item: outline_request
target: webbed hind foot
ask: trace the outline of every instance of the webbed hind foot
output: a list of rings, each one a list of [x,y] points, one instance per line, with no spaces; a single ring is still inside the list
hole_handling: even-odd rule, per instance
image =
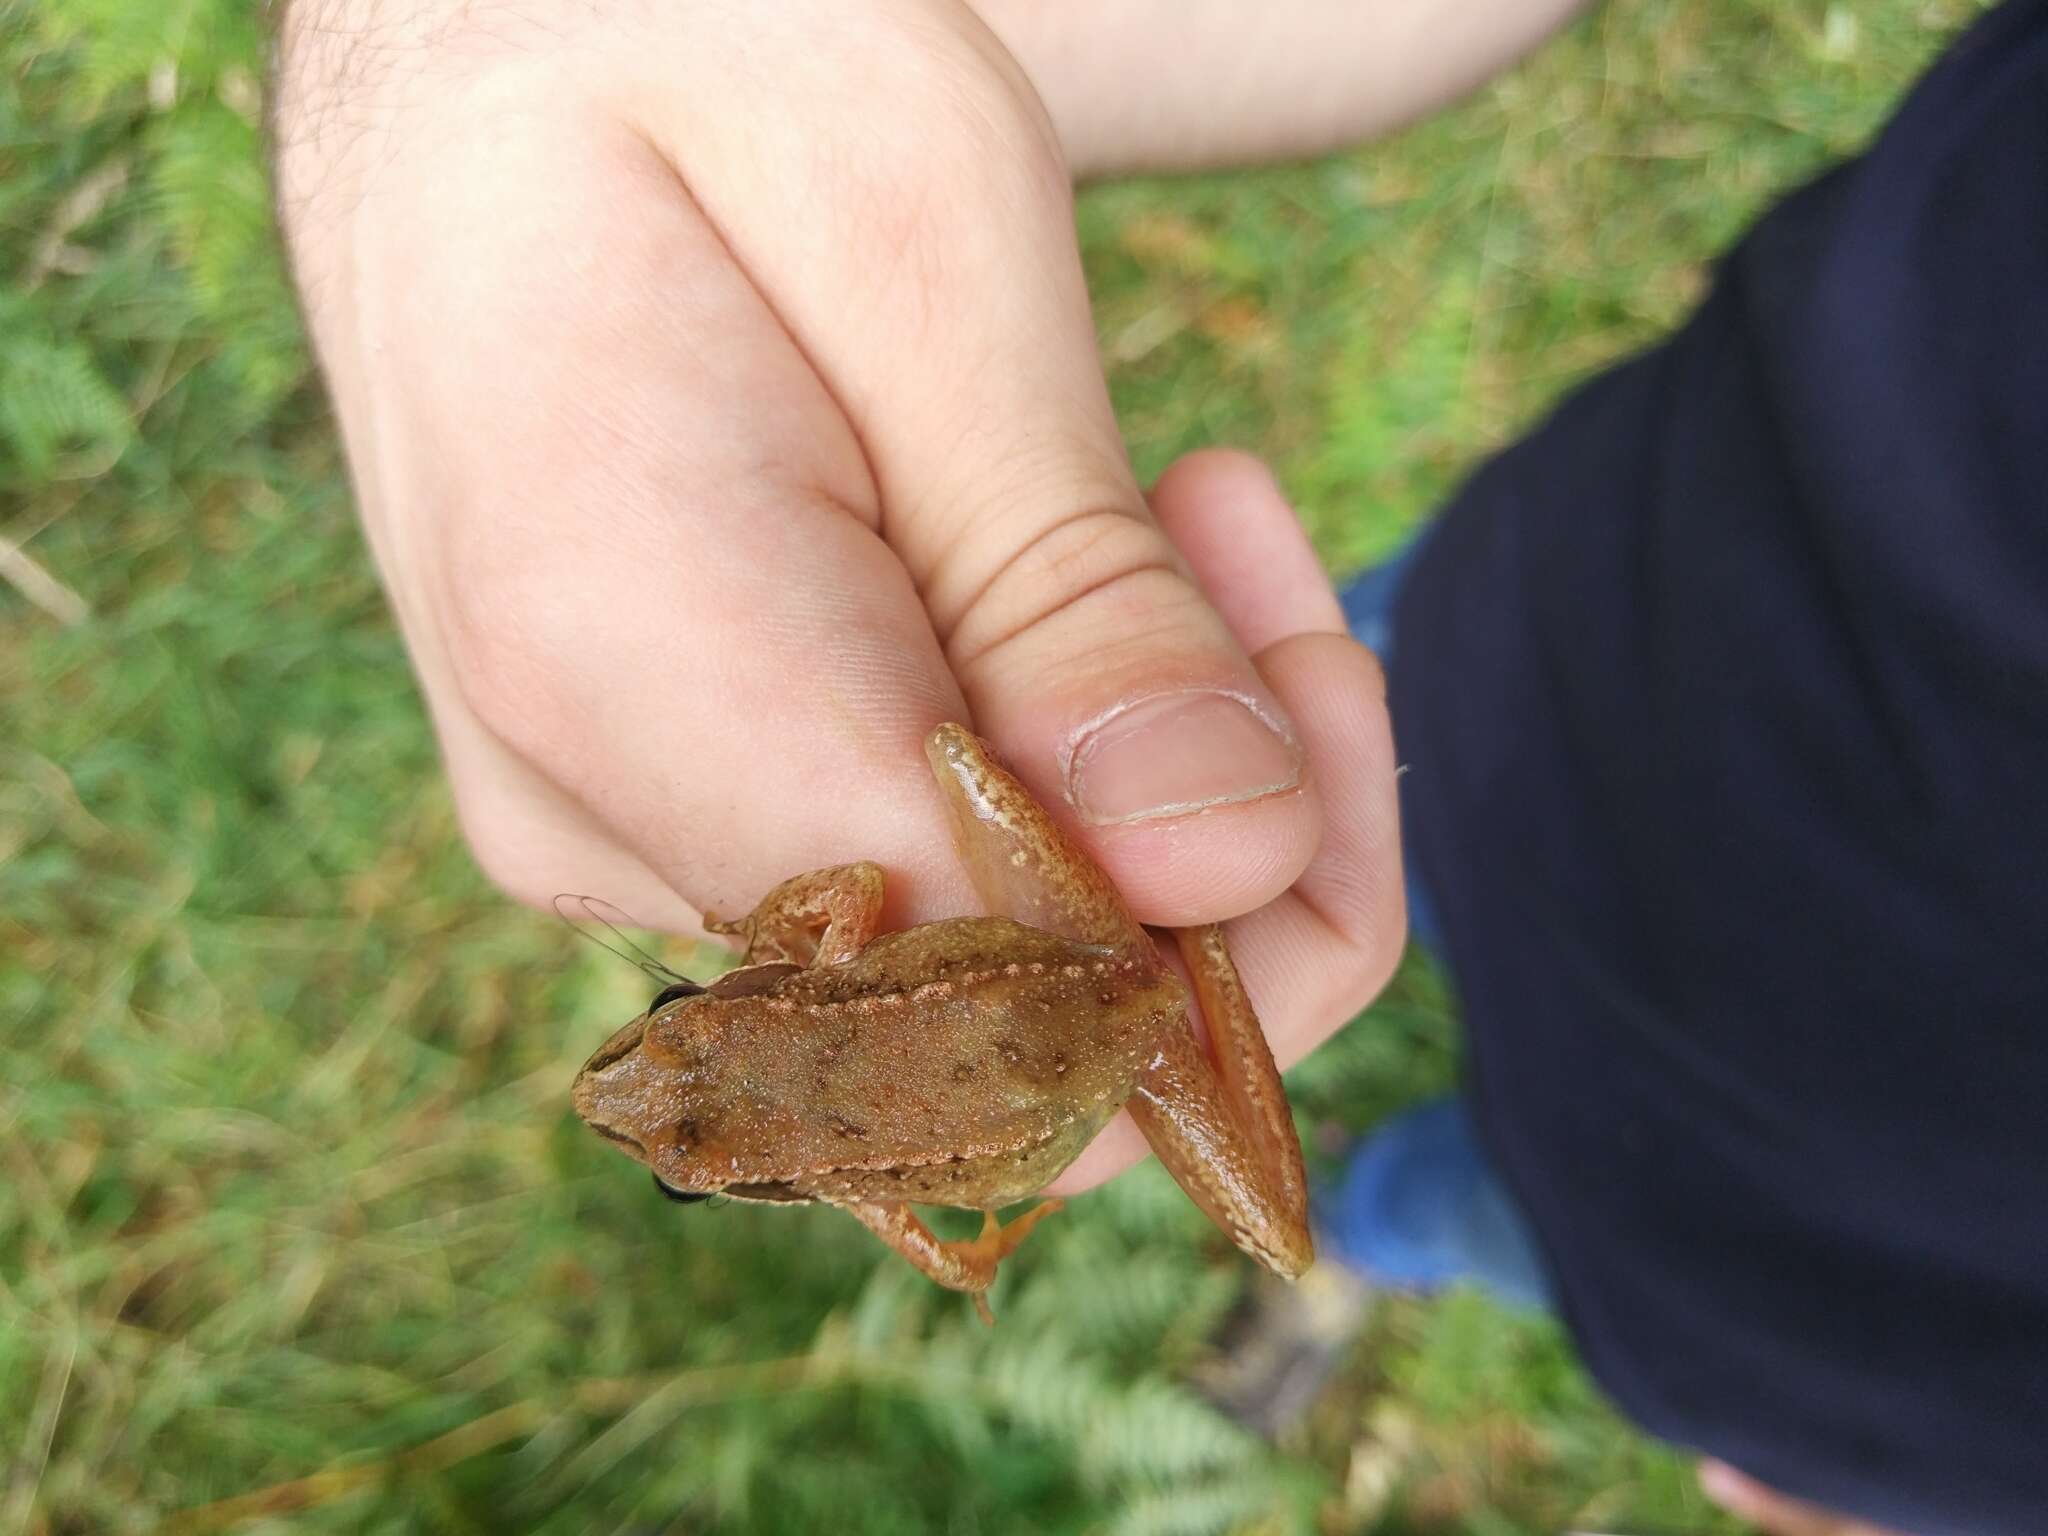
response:
[[[971,1293],[981,1321],[992,1326],[995,1321],[985,1294],[994,1281],[1000,1262],[1016,1250],[1040,1220],[1061,1208],[1063,1201],[1049,1198],[1007,1224],[1001,1223],[993,1212],[985,1212],[982,1232],[974,1240],[940,1241],[906,1204],[853,1203],[844,1207],[874,1234],[932,1280],[944,1287]]]

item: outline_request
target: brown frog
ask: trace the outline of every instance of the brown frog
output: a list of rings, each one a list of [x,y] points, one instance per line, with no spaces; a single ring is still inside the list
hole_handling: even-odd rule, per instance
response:
[[[1207,1025],[1207,1049],[1190,1027],[1186,990],[1100,869],[966,728],[944,724],[928,738],[927,755],[951,811],[958,849],[991,916],[944,920],[878,936],[883,872],[867,861],[797,876],[772,890],[746,919],[706,926],[745,940],[744,965],[709,984],[672,986],[590,1057],[572,1088],[578,1115],[648,1168],[672,1198],[828,1203],[845,1209],[938,1284],[972,1293],[983,1318],[997,1266],[1059,1202],[1048,1200],[1005,1226],[992,1213],[1035,1193],[1062,1171],[1123,1106],[1181,1187],[1245,1252],[1290,1279],[1311,1263],[1303,1160],[1273,1059],[1217,927],[1174,931]],[[913,1203],[984,1210],[983,1234],[970,1241],[940,1242],[910,1209]]]

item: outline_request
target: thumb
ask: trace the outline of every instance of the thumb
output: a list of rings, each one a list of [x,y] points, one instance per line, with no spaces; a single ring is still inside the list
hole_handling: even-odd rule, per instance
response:
[[[689,90],[668,95],[666,145],[696,196],[853,422],[878,490],[879,530],[909,571],[979,728],[1022,778],[1078,830],[1146,921],[1180,925],[1257,908],[1287,888],[1311,860],[1321,818],[1293,725],[1152,517],[1127,461],[1102,375],[1073,226],[1070,183],[1057,141],[1027,81],[967,8],[902,0],[870,8],[806,7],[808,59],[787,101],[747,112],[745,144]],[[832,123],[829,166],[819,165],[819,122]]]

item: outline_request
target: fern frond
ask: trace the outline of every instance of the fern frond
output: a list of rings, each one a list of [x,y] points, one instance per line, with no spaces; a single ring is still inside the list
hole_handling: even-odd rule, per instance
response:
[[[45,478],[67,452],[81,452],[117,457],[132,437],[132,419],[126,399],[103,377],[86,347],[32,332],[8,336],[0,346],[0,436],[29,478]]]
[[[267,170],[257,128],[224,104],[210,100],[182,108],[161,121],[151,139],[150,182],[159,216],[169,233],[203,329],[217,339],[217,355],[246,418],[256,421],[303,377],[307,365],[272,217]]]
[[[1238,1292],[1242,1273],[1234,1264],[1206,1265],[1179,1248],[1131,1251],[1098,1229],[1076,1234],[1060,1251],[1059,1262],[1037,1277],[1008,1309],[1023,1332],[1034,1335],[1052,1329],[1090,1352],[1113,1355],[1125,1350],[1151,1352],[1167,1332],[1206,1334]]]
[[[161,109],[166,90],[173,97],[208,94],[226,71],[260,69],[263,33],[261,8],[236,0],[165,0],[158,4],[139,4],[132,0],[64,0],[64,4],[30,6],[45,46],[66,54],[72,78],[67,105],[76,116],[96,116],[119,98],[156,96]]]
[[[1149,1491],[1129,1503],[1108,1526],[1109,1536],[1211,1536],[1252,1525],[1262,1532],[1310,1529],[1308,1523],[1287,1506],[1286,1491],[1270,1476],[1254,1475]]]

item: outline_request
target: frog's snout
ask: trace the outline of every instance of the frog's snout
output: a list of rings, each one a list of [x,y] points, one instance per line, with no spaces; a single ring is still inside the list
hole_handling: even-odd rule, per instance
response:
[[[634,1074],[630,1065],[622,1071],[613,1071],[635,1054],[643,1042],[647,1020],[642,1016],[617,1031],[593,1053],[575,1079],[571,1095],[574,1111],[596,1132],[628,1149],[638,1160],[647,1161],[647,1149],[628,1128],[634,1123]]]

